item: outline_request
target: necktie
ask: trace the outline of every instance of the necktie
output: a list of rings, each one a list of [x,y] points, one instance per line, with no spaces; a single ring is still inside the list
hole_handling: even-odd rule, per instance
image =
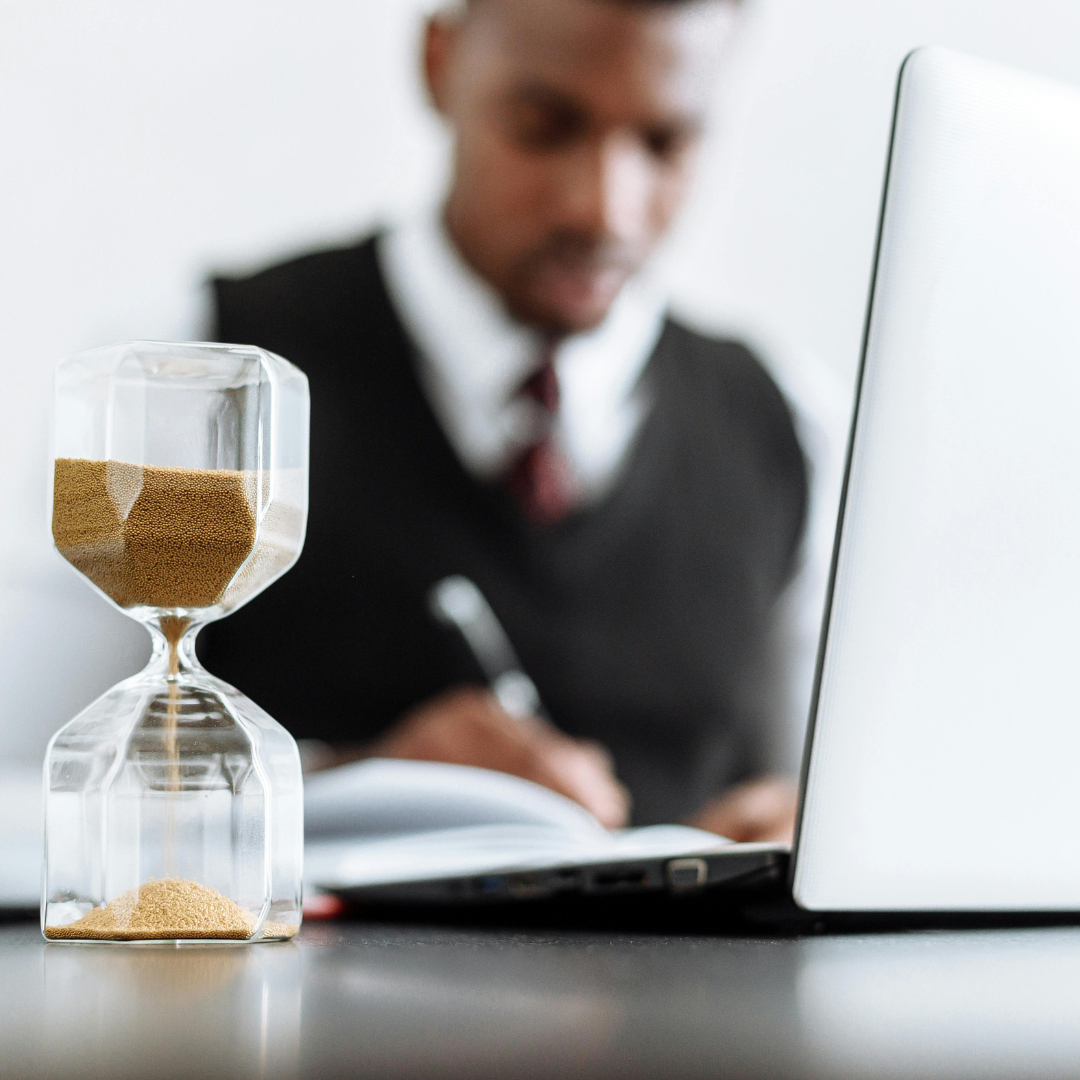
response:
[[[558,411],[560,392],[550,349],[542,366],[520,387],[519,394],[536,401],[549,416],[540,439],[521,453],[512,465],[506,477],[506,488],[518,503],[525,517],[534,524],[553,524],[565,518],[576,503],[576,486],[568,461],[555,443],[553,436],[554,419]]]

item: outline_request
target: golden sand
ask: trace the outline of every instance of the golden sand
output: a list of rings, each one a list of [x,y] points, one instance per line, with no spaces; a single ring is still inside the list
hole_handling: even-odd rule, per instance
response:
[[[204,608],[216,603],[251,552],[256,542],[255,473],[235,470],[200,470],[140,465],[116,461],[58,458],[54,467],[53,537],[60,553],[122,607]]]
[[[45,928],[46,937],[55,939],[110,940],[127,941],[157,939],[225,939],[246,940],[252,936],[252,923],[248,913],[218,891],[188,880],[167,878],[152,881],[122,894],[103,907],[93,909],[77,921],[63,926]],[[262,936],[279,936],[267,932],[265,926]]]

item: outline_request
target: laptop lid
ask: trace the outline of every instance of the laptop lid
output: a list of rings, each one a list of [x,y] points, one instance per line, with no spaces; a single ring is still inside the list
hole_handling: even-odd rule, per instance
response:
[[[793,876],[795,901],[812,910],[1080,910],[1080,91],[942,49],[912,53],[902,69],[850,453],[811,724]]]

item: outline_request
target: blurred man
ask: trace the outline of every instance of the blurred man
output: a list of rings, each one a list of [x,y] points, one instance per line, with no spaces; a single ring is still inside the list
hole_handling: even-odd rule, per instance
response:
[[[214,671],[247,688],[297,735],[324,739],[344,757],[373,754],[464,763],[516,773],[577,799],[608,825],[690,820],[743,840],[790,836],[795,801],[791,784],[761,775],[764,701],[778,599],[796,571],[806,516],[807,476],[789,409],[765,370],[742,345],[702,337],[668,318],[643,269],[684,198],[718,60],[738,16],[734,0],[475,0],[429,20],[423,65],[432,101],[454,134],[453,178],[440,211],[350,247],[311,254],[242,280],[217,280],[218,339],[253,343],[283,354],[309,373],[312,393],[311,512],[306,550],[297,568],[249,607],[206,633]],[[433,584],[451,573],[475,580],[507,632],[555,723],[504,713],[461,639],[431,618],[427,595]]]

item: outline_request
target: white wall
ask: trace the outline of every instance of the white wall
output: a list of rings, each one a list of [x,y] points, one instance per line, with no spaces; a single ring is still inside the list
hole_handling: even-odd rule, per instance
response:
[[[146,633],[101,602],[51,550],[45,517],[49,376],[56,359],[74,349],[130,336],[173,336],[190,331],[189,298],[207,269],[244,267],[302,246],[354,233],[431,195],[442,176],[443,137],[424,109],[413,72],[420,0],[0,0],[0,560],[0,753],[36,760],[52,730],[95,695],[143,663]],[[792,357],[809,350],[850,383],[857,357],[896,69],[911,46],[941,42],[1080,83],[1080,3],[1063,0],[751,0],[745,31],[723,81],[717,131],[706,152],[701,184],[666,259],[680,306],[706,325],[738,325]]]

